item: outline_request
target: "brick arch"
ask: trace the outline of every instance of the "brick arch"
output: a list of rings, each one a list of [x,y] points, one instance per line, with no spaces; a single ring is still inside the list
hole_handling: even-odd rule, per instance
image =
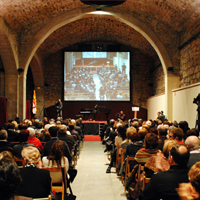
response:
[[[31,60],[34,54],[39,47],[46,38],[52,33],[59,28],[67,24],[87,16],[93,11],[94,11],[92,7],[86,7],[88,8],[77,9],[61,15],[52,19],[52,20],[37,33],[30,42],[20,62],[20,67],[24,68],[25,70],[26,71]],[[172,67],[172,63],[170,58],[165,47],[156,34],[146,25],[142,22],[137,19],[126,13],[122,13],[116,9],[111,8],[107,8],[109,14],[113,16],[118,20],[126,24],[134,29],[144,36],[150,43],[154,48],[158,55],[161,61],[163,68],[164,73],[166,76],[167,72],[167,67]]]
[[[44,85],[44,80],[43,76],[42,67],[39,59],[37,55],[35,54],[32,59],[30,63],[30,65],[33,77],[35,87],[43,87]]]
[[[6,24],[6,23],[2,17],[0,17],[0,53],[4,68],[5,72],[5,75],[11,74],[12,75],[17,75],[18,63],[18,59],[17,54],[14,48],[14,42],[11,37],[10,31]]]
[[[17,70],[19,66],[18,63],[18,59],[17,52],[15,48],[15,44],[13,39],[11,30],[8,27],[5,21],[1,16],[0,18],[0,53],[5,73],[5,84],[4,82],[5,88],[5,96],[7,99],[7,118],[10,119],[14,119],[16,116],[16,114],[19,114],[19,94],[18,87],[19,83],[18,74]]]

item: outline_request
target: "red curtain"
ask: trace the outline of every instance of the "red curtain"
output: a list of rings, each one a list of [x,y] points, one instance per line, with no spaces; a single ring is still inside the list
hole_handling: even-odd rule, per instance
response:
[[[7,99],[3,97],[0,97],[0,127],[2,127],[5,123],[6,121],[7,123]]]
[[[31,119],[31,106],[30,101],[26,101],[26,119]]]

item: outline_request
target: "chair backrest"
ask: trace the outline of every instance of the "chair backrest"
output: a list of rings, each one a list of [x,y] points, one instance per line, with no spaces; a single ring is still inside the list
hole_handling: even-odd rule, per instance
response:
[[[135,157],[131,157],[127,156],[126,165],[125,178],[125,185],[124,183],[125,190],[126,192],[126,178],[131,176],[130,165],[129,161],[135,161]]]
[[[43,169],[45,169],[49,171],[50,173],[52,186],[50,187],[52,187],[52,191],[61,192],[62,192],[62,200],[64,200],[64,195],[66,191],[67,185],[66,175],[66,171],[65,167],[54,168],[54,167],[51,168],[47,167],[43,167]],[[54,185],[54,183],[58,183],[57,180],[55,180],[57,177],[58,173],[61,173],[62,179],[60,183],[62,184],[58,186],[59,185]]]
[[[150,180],[152,178],[146,178],[146,176],[144,176],[143,179],[142,189],[143,191],[146,185]]]
[[[135,161],[135,157],[131,157],[127,156],[126,167],[126,176],[128,176],[129,175],[131,171],[130,170],[130,165],[129,161]]]
[[[25,160],[24,159],[16,157],[15,155],[14,158],[14,159],[18,166],[18,167],[22,167],[25,163],[24,164]]]
[[[50,195],[46,198],[36,198],[32,200],[51,200],[51,195]]]
[[[126,149],[121,149],[121,166],[124,161],[125,157]]]
[[[146,163],[141,163],[143,164],[138,164],[138,167],[137,178],[139,178],[142,171],[143,173],[144,169],[144,164]]]

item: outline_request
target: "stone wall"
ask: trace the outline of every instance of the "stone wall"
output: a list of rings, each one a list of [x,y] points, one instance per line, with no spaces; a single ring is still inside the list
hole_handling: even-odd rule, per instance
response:
[[[150,70],[153,64],[149,58],[143,55],[139,52],[137,51],[133,51],[131,56],[132,56],[131,70],[132,78],[131,89],[132,99],[132,103],[135,105],[140,106],[146,108],[147,98],[152,95],[152,90],[151,81]]]
[[[156,67],[152,70],[151,74],[153,75],[151,76],[152,84],[151,82],[152,88],[152,96],[158,95],[164,93],[165,91],[165,80],[164,73],[163,69],[161,65],[160,65]]]
[[[200,82],[200,36],[188,44],[183,47],[180,52],[180,87],[182,87],[186,86]]]
[[[63,56],[64,56],[62,51],[57,52],[59,53],[54,54],[44,61],[44,81],[46,84],[44,98],[46,108],[47,107],[55,104],[55,103],[58,99],[62,97],[63,83],[63,64],[64,66],[63,60]]]

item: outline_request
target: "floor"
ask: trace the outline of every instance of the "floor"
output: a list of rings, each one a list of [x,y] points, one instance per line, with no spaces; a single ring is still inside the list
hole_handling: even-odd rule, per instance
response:
[[[76,168],[78,172],[77,176],[72,184],[71,184],[73,192],[77,197],[76,200],[94,200],[92,199],[99,200],[126,200],[124,189],[119,177],[115,174],[115,168],[112,169],[110,174],[106,174],[106,170],[110,161],[107,158],[106,153],[104,153],[104,146],[98,141],[86,141],[83,143],[83,147],[80,154]]]

